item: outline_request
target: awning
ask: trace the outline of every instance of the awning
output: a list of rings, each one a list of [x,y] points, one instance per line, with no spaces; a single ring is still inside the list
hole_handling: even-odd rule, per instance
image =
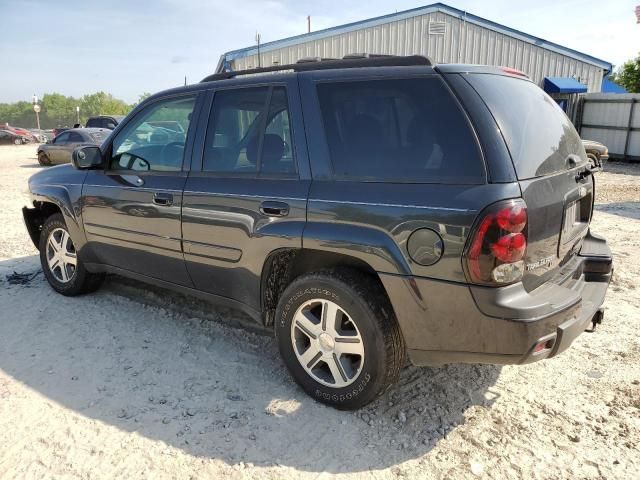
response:
[[[548,93],[587,93],[587,86],[579,82],[575,79],[571,77],[544,77],[544,90]]]

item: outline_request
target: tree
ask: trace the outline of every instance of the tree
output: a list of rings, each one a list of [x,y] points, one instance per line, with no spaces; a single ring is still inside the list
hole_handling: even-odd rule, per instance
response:
[[[70,127],[77,123],[77,114],[76,107],[80,107],[80,123],[84,125],[89,117],[97,115],[125,115],[134,107],[104,92],[98,92],[85,95],[81,98],[68,97],[58,93],[48,93],[43,95],[41,105],[40,120],[41,128],[46,129],[66,126]],[[26,128],[36,128],[36,117],[31,102],[0,103],[0,124],[8,123],[11,125]]]
[[[612,76],[612,80],[626,89],[629,93],[640,93],[640,54],[639,56],[626,62],[616,70],[616,71]]]

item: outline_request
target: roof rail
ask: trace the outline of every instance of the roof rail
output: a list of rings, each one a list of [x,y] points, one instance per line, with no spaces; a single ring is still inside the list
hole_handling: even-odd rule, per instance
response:
[[[218,73],[210,75],[204,78],[200,83],[233,78],[237,76],[290,70],[297,72],[330,69],[352,68],[375,67],[408,66],[431,66],[432,63],[429,58],[419,55],[401,56],[362,54],[350,54],[341,59],[307,58],[299,60],[296,64],[281,65]]]

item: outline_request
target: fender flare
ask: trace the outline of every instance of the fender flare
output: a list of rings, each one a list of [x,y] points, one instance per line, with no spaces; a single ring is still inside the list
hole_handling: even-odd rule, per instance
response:
[[[77,202],[73,202],[71,194],[66,186],[48,185],[31,185],[31,195],[34,205],[41,203],[47,203],[55,205],[60,211],[64,219],[72,239],[73,239],[77,249],[80,250],[86,243],[86,238],[81,219],[81,207]],[[34,210],[29,208],[25,214],[26,221],[29,213]],[[35,240],[32,235],[32,239],[35,244]],[[39,244],[35,246],[39,249]]]

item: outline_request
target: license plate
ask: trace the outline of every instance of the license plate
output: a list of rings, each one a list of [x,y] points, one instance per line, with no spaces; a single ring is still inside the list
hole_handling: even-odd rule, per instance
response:
[[[577,202],[573,202],[566,207],[564,220],[563,231],[563,236],[565,239],[567,234],[568,236],[574,230],[574,226],[578,223],[580,223],[580,201],[575,201]]]

